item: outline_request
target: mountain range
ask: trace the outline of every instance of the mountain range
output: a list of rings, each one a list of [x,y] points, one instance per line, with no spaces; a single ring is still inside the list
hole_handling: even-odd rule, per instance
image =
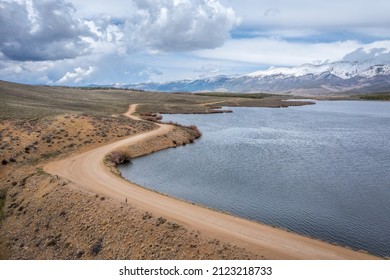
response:
[[[316,65],[310,64],[306,64],[296,67],[286,68],[288,67],[278,68],[272,67],[267,70],[253,72],[249,74],[228,76],[224,75],[206,78],[201,78],[193,80],[184,80],[161,83],[145,83],[133,85],[124,85],[123,87],[152,91],[173,92],[228,92],[251,93],[255,92],[288,94],[307,95],[322,95],[342,93],[368,93],[384,91],[390,91],[390,64],[373,64],[369,62],[358,62],[341,61],[337,62]]]

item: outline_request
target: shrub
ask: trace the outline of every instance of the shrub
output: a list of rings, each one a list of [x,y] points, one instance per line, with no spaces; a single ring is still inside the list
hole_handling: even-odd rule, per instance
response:
[[[124,151],[112,151],[108,156],[108,160],[116,166],[120,165],[121,164],[131,163],[131,158],[130,154]]]
[[[48,144],[52,142],[52,135],[48,134],[50,135],[43,136],[42,139],[43,140],[47,143],[48,143]]]
[[[78,250],[76,253],[76,258],[79,259],[85,254],[84,250]]]
[[[159,226],[165,223],[166,221],[166,219],[162,217],[159,217],[156,222],[156,226]]]
[[[103,248],[103,238],[100,238],[91,248],[91,253],[93,256],[97,256],[101,251]]]
[[[152,218],[152,215],[150,213],[146,212],[146,214],[145,212],[142,218],[144,220],[148,220]]]
[[[181,227],[181,226],[174,222],[168,222],[167,225],[168,228],[174,230],[180,229]]]

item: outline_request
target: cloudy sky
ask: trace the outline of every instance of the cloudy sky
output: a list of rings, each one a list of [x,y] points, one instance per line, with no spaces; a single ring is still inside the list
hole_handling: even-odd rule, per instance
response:
[[[242,74],[277,66],[295,66],[307,63],[322,63],[343,60],[370,60],[374,63],[390,63],[390,1],[385,0],[214,0],[25,0],[0,0],[0,80],[37,84],[66,85],[110,84],[127,84],[153,81],[158,82],[212,76],[224,74]]]

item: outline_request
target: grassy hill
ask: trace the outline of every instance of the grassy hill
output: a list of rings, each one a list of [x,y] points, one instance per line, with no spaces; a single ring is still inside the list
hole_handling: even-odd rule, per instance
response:
[[[126,111],[130,103],[144,104],[139,109],[142,113],[162,112],[177,113],[210,112],[210,105],[219,106],[247,106],[270,107],[284,107],[290,105],[298,105],[303,103],[282,101],[283,96],[262,95],[261,98],[255,95],[250,96],[208,94],[198,95],[185,93],[177,94],[144,92],[121,89],[78,88],[64,87],[33,86],[0,81],[0,119],[22,119],[37,118],[68,113],[111,114],[120,114]]]

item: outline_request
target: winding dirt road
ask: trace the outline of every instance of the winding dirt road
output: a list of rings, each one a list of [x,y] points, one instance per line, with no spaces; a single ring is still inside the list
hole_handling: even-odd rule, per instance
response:
[[[156,216],[162,216],[192,229],[201,231],[205,235],[242,247],[271,259],[375,259],[376,257],[305,237],[279,229],[235,217],[188,203],[152,192],[126,181],[110,172],[103,162],[104,156],[115,149],[168,133],[173,127],[161,123],[157,129],[136,135],[71,157],[63,160],[47,164],[44,168],[48,173],[66,178],[84,189],[116,199],[123,202],[127,199],[128,203],[140,209],[151,212]],[[132,115],[135,111],[137,105],[131,105],[125,115],[135,119],[139,119]]]

